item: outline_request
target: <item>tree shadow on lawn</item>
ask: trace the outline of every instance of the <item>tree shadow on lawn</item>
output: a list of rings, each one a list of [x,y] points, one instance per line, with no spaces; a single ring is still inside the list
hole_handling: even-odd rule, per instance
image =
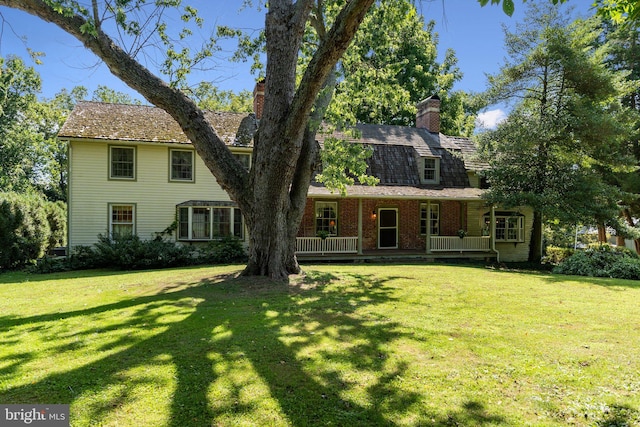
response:
[[[561,284],[568,281],[595,285],[605,287],[615,291],[623,291],[619,288],[629,288],[636,289],[640,288],[640,280],[617,279],[588,276],[580,276],[568,275],[554,274],[543,277],[548,283],[556,283]]]
[[[560,284],[567,282],[576,282],[588,284],[592,284],[605,287],[612,288],[612,290],[621,290],[616,288],[624,287],[629,288],[640,288],[640,280],[619,279],[600,277],[587,276],[567,275],[550,272],[552,271],[534,270],[525,270],[509,268],[496,268],[491,266],[484,268],[491,270],[497,274],[502,274],[507,273],[511,275],[522,276],[534,276],[549,283]]]
[[[409,414],[437,425],[456,425],[454,420],[473,420],[475,424],[504,422],[501,417],[488,415],[477,403],[463,405],[458,412],[441,417],[424,413],[424,396],[415,391],[401,389],[396,380],[407,371],[407,363],[389,350],[391,342],[409,335],[385,316],[356,311],[394,300],[393,290],[385,285],[392,277],[378,279],[363,275],[346,276],[352,283],[348,286],[328,286],[337,278],[329,274],[311,272],[297,285],[286,286],[255,278],[229,278],[209,279],[167,292],[76,311],[23,318],[0,319],[0,331],[18,327],[32,327],[53,345],[43,355],[66,352],[70,358],[85,357],[79,353],[91,344],[91,338],[109,332],[115,336],[91,350],[89,361],[68,371],[51,373],[34,381],[0,391],[0,403],[78,403],[76,425],[116,423],[112,419],[119,417],[118,423],[146,424],[144,420],[126,418],[126,413],[134,408],[142,390],[158,399],[168,395],[170,420],[162,419],[162,425],[181,427],[232,423],[235,418],[273,420],[274,424],[282,423],[281,416],[291,425],[394,425],[400,416]],[[68,331],[68,335],[57,336],[46,329],[64,321],[80,322],[85,329]],[[158,378],[153,372],[172,366],[174,378]],[[93,325],[94,316],[108,318],[112,323],[107,327]],[[12,375],[19,367],[14,356],[6,374]],[[31,354],[20,363],[31,363],[37,357]],[[132,331],[118,335],[119,330]],[[69,336],[79,341],[74,345]]]

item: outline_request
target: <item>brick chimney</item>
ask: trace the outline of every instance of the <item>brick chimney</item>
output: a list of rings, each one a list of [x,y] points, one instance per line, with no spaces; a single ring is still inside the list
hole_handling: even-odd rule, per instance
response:
[[[416,128],[424,128],[433,133],[440,133],[440,98],[436,95],[434,95],[418,103],[416,117]]]
[[[261,119],[263,111],[265,91],[265,82],[263,78],[256,83],[253,93],[253,108],[255,115],[257,119]]]

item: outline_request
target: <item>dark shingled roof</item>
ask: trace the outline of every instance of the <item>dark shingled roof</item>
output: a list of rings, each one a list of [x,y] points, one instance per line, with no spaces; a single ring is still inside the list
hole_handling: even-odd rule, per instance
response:
[[[425,129],[402,126],[359,124],[355,127],[359,134],[358,138],[339,132],[334,132],[332,136],[367,145],[373,148],[373,155],[368,161],[369,165],[368,174],[378,177],[380,181],[379,186],[390,185],[410,186],[420,188],[463,188],[470,187],[467,170],[481,170],[486,169],[486,165],[476,160],[476,147],[471,139],[460,137],[452,137],[429,132]],[[436,185],[421,184],[418,160],[422,157],[434,157],[440,159],[440,183]],[[321,143],[326,138],[326,134],[320,134]]]
[[[420,185],[418,166],[415,155],[415,151],[412,147],[397,145],[370,145],[373,149],[373,154],[368,160],[368,166],[367,174],[374,176],[380,179],[380,184],[397,185],[408,185],[413,186]]]
[[[446,140],[448,145],[449,144],[455,145],[460,152],[464,160],[467,169],[477,171],[487,170],[489,167],[488,163],[479,160],[477,148],[475,144],[471,139],[463,137],[448,136],[440,134],[440,140]]]
[[[190,143],[175,120],[162,109],[155,107],[135,105],[112,104],[95,102],[79,102],[76,106],[59,132],[58,137],[63,138],[81,138],[105,140],[136,141],[170,143]],[[219,113],[206,111],[205,116],[225,143],[229,145],[236,143],[236,134],[243,119],[250,115],[246,113]]]

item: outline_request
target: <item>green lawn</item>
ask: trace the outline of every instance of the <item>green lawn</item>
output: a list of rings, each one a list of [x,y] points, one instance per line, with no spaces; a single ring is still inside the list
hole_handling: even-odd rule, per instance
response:
[[[491,270],[484,267],[428,265],[306,265],[307,278],[294,278],[291,285],[273,284],[263,280],[234,278],[241,267],[212,267],[126,273],[95,271],[48,275],[0,274],[0,403],[70,403],[72,426],[320,426],[537,425],[624,426],[640,425],[640,282]]]

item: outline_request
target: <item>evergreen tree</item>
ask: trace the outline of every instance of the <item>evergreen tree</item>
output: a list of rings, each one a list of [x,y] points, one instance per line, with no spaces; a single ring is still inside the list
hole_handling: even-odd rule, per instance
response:
[[[523,25],[517,26],[515,33],[506,33],[506,48],[509,58],[498,74],[490,77],[487,95],[491,100],[516,100],[515,110],[497,130],[481,135],[483,153],[492,168],[487,173],[491,187],[487,195],[487,201],[509,207],[526,205],[534,209],[529,261],[539,261],[541,256],[543,217],[556,218],[573,223],[582,222],[614,223],[618,213],[617,203],[622,195],[618,188],[607,184],[598,170],[602,168],[621,168],[630,160],[624,156],[623,143],[628,131],[625,108],[618,101],[625,88],[624,74],[606,68],[608,46],[597,43],[601,33],[600,21],[595,18],[568,23],[554,7],[532,4]]]

